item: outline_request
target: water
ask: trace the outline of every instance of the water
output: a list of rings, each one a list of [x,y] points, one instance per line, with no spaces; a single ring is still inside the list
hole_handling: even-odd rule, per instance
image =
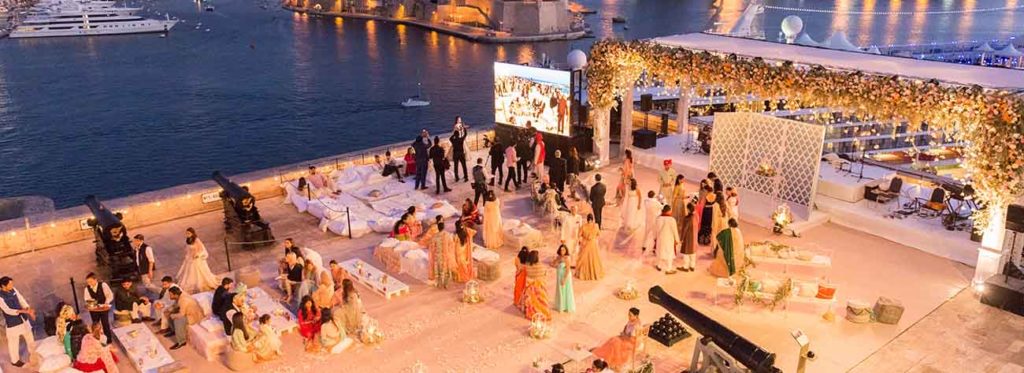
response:
[[[207,179],[213,170],[234,174],[411,139],[422,126],[437,131],[448,128],[455,114],[473,126],[492,123],[491,102],[492,61],[499,60],[522,62],[537,59],[543,52],[560,61],[571,48],[587,49],[593,40],[531,44],[494,45],[473,43],[439,33],[382,22],[307,18],[252,0],[215,0],[216,12],[206,12],[187,0],[154,0],[142,3],[152,14],[169,13],[184,20],[165,38],[149,35],[31,40],[0,40],[0,196],[39,195],[53,197],[59,208],[79,204],[88,193],[111,198]],[[832,26],[847,30],[851,40],[861,45],[960,40],[1003,37],[1024,32],[1024,13],[1010,12],[925,16],[801,14],[812,37],[824,40]],[[698,31],[732,24],[743,10],[744,1],[620,0],[586,0],[581,3],[600,12],[587,18],[598,37],[642,38]],[[855,10],[935,10],[1002,6],[1010,1],[864,1],[840,2],[839,8]],[[415,92],[418,80],[433,104],[427,108],[403,109],[398,103]],[[791,13],[769,10],[766,14],[766,34],[773,40],[782,18]],[[820,7],[815,1],[768,1],[770,5]],[[615,14],[628,17],[630,31],[609,21]]]

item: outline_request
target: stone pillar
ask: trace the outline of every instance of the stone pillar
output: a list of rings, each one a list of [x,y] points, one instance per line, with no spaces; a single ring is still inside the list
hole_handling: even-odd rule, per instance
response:
[[[1006,205],[990,203],[988,207],[990,214],[987,227],[983,232],[983,236],[980,249],[978,247],[978,257],[972,282],[977,287],[984,283],[987,278],[1000,272],[1003,258],[1005,253],[1003,253],[1003,243],[1005,232],[1005,228],[1007,209]]]
[[[635,87],[628,87],[622,97],[622,109],[620,112],[620,118],[621,122],[620,129],[620,154],[624,154],[624,150],[629,149],[631,146],[633,141],[632,136],[633,125],[634,91]]]
[[[689,134],[689,127],[688,118],[690,106],[690,92],[688,88],[681,85],[677,105],[677,113],[676,117],[677,123],[677,134]]]
[[[594,130],[593,137],[593,149],[598,158],[598,168],[603,167],[608,165],[610,161],[610,123],[609,119],[610,107],[596,107],[590,113],[590,119]]]

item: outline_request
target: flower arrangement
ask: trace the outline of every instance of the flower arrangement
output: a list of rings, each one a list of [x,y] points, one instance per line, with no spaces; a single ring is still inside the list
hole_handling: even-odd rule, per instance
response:
[[[787,204],[780,204],[771,215],[771,219],[773,223],[773,233],[778,234],[782,234],[785,229],[792,221],[792,214]]]
[[[463,292],[463,302],[469,304],[474,304],[482,302],[483,298],[480,293],[479,288],[479,282],[475,280],[471,280],[466,283],[465,288]]]
[[[633,300],[637,298],[639,294],[635,286],[635,282],[632,280],[627,280],[626,285],[616,291],[615,295],[619,298],[625,300]]]
[[[778,174],[776,170],[770,163],[766,162],[761,162],[755,172],[758,175],[766,177],[774,177]]]
[[[806,107],[826,107],[843,108],[852,115],[875,121],[907,122],[910,131],[917,131],[925,123],[948,138],[967,144],[963,150],[962,165],[966,171],[964,179],[973,185],[978,200],[991,208],[975,211],[976,229],[985,229],[992,210],[1004,208],[1024,192],[1024,99],[1009,92],[987,89],[981,87],[944,84],[936,80],[925,81],[856,72],[831,70],[821,66],[796,66],[791,61],[779,62],[692,50],[644,41],[603,40],[592,46],[587,71],[588,99],[594,113],[606,112],[613,106],[615,98],[634,86],[641,77],[640,84],[651,85],[658,83],[670,87],[719,89],[736,102],[736,111],[764,111],[765,101],[743,99],[748,97],[779,98],[766,100],[770,110]],[[606,127],[595,128],[595,139],[603,138]]]
[[[551,327],[548,322],[543,315],[538,313],[534,315],[531,321],[529,329],[529,334],[531,338],[538,339],[545,339],[549,337],[551,333]]]

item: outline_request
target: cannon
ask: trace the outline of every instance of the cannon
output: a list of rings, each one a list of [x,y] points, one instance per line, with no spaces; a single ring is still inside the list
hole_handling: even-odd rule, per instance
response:
[[[138,280],[137,265],[134,258],[134,252],[129,240],[127,230],[121,220],[123,216],[119,213],[112,212],[93,195],[86,197],[84,204],[92,211],[93,217],[87,220],[88,226],[92,228],[95,239],[95,254],[97,262],[100,267],[106,267],[109,271],[110,278],[114,283],[124,279]]]
[[[700,312],[668,294],[659,286],[655,286],[649,289],[649,301],[662,307],[703,336],[697,343],[689,372],[699,372],[710,371],[711,365],[723,372],[742,372],[748,370],[755,373],[782,373],[781,369],[774,367],[776,355],[760,347],[717,322]],[[701,357],[703,354],[703,367],[699,368],[696,366]]]
[[[234,242],[241,243],[243,248],[250,249],[273,244],[274,239],[269,223],[262,219],[256,206],[254,197],[249,193],[248,189],[229,180],[218,171],[213,173],[212,178],[222,189],[219,195],[222,201],[224,210],[224,221],[226,236]]]

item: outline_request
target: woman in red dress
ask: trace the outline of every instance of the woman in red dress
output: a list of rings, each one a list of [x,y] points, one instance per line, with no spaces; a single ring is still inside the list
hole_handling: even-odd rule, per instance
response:
[[[414,175],[416,170],[415,153],[414,149],[411,147],[409,147],[404,157],[405,165],[406,163],[405,175]]]
[[[86,372],[91,372],[102,371],[108,373],[119,373],[117,365],[118,360],[116,356],[109,347],[103,345],[102,340],[106,340],[100,322],[92,323],[91,334],[87,334],[82,338],[81,346],[73,366],[75,369]]]
[[[481,217],[478,209],[471,199],[467,198],[464,202],[462,206],[462,213],[460,219],[460,221],[464,227],[471,229],[475,229],[477,224],[481,223]]]
[[[298,315],[299,327],[299,332],[302,337],[307,352],[314,352],[319,350],[319,336],[321,324],[321,312],[320,308],[316,306],[311,297],[307,295],[301,299]]]
[[[525,290],[526,282],[526,265],[529,260],[529,249],[525,246],[523,246],[520,251],[515,262],[516,268],[514,291],[514,305],[521,308],[523,295]]]
[[[408,213],[401,215],[401,218],[396,221],[392,231],[390,235],[391,238],[394,238],[400,241],[404,241],[411,240],[413,237],[411,229],[407,223]]]

